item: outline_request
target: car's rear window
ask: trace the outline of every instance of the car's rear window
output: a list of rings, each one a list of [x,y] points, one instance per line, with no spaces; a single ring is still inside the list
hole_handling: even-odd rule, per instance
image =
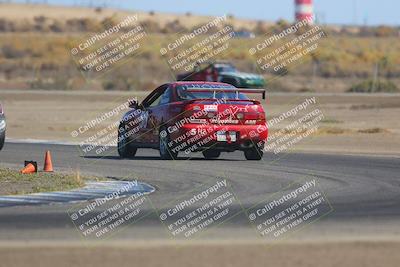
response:
[[[207,85],[190,84],[186,85],[177,85],[177,93],[180,100],[204,99],[229,99],[250,100],[247,96],[237,91],[235,87],[227,85]],[[229,90],[232,89],[232,91]]]

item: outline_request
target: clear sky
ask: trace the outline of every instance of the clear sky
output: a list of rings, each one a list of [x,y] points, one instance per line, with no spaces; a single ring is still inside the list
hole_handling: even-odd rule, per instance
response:
[[[120,8],[135,10],[177,13],[183,13],[190,12],[194,14],[209,15],[213,15],[232,14],[237,17],[254,19],[275,20],[282,18],[292,21],[294,16],[294,0],[132,0],[134,1],[125,0],[22,0],[14,2],[47,2],[52,4],[83,5],[105,5]],[[317,16],[321,22],[331,24],[358,24],[379,25],[386,24],[400,26],[400,0],[314,0],[314,9]]]

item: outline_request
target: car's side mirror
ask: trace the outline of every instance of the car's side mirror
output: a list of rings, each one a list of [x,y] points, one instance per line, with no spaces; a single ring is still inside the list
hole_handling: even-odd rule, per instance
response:
[[[139,109],[137,108],[139,108],[139,104],[137,100],[132,100],[134,99],[130,100],[129,101],[129,108]]]

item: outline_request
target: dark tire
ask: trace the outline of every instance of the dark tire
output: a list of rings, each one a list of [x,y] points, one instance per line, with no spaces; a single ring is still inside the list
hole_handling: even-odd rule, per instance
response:
[[[214,159],[218,158],[221,154],[221,152],[217,150],[206,150],[202,152],[203,156],[207,159]]]
[[[5,138],[5,132],[1,132],[3,133],[0,133],[0,150],[2,150],[3,146],[4,148]]]
[[[134,157],[137,151],[137,148],[133,147],[128,143],[127,142],[127,138],[124,137],[125,131],[126,131],[124,125],[122,124],[119,125],[118,136],[118,140],[117,145],[118,149],[118,153],[121,158],[129,158]]]
[[[244,151],[245,158],[248,160],[261,160],[263,156],[263,150],[257,147],[254,147],[250,149]]]
[[[174,152],[169,148],[168,144],[170,141],[170,137],[165,127],[164,127],[160,129],[159,134],[159,150],[161,159],[166,160],[170,160],[177,159],[178,155],[178,152]]]

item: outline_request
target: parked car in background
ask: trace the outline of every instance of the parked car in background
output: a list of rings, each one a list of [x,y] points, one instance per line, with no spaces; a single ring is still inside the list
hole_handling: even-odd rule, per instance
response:
[[[192,72],[183,73],[178,75],[177,78],[178,81],[197,81],[218,82],[227,83],[232,85],[238,88],[264,88],[266,84],[264,78],[260,75],[252,73],[245,73],[240,71],[232,64],[228,62],[220,61],[212,62],[197,64]]]
[[[6,123],[5,118],[4,111],[2,106],[0,102],[0,151],[3,148],[5,140]]]

